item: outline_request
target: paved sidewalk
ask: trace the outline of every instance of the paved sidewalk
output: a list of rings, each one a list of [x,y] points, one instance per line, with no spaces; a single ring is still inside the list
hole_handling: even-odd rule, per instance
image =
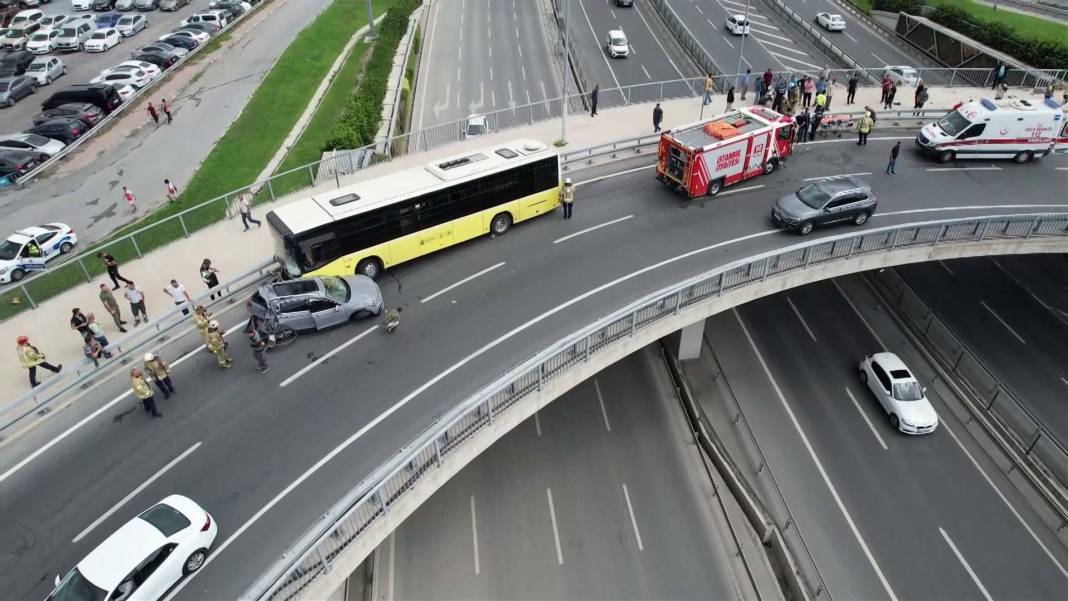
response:
[[[203,258],[210,258],[219,271],[222,282],[250,269],[272,256],[272,244],[267,225],[244,232],[239,219],[228,219],[121,266],[121,275],[135,281],[146,293],[146,303],[150,318],[173,309],[172,299],[162,291],[171,278],[177,278],[195,297],[206,290],[197,271]],[[26,371],[19,366],[14,349],[16,336],[25,335],[54,363],[77,364],[84,360],[79,336],[70,330],[69,321],[73,306],[95,314],[111,341],[120,340],[119,334],[98,299],[99,283],[111,284],[105,275],[93,282],[65,292],[14,318],[0,323],[0,341],[6,341],[10,350],[6,359],[0,362],[0,386],[5,387],[7,400],[23,394],[29,387]],[[650,103],[602,110],[596,118],[580,115],[569,120],[568,150],[576,150],[617,140],[653,133]],[[346,185],[367,177],[383,175],[456,153],[462,145],[454,144],[419,153],[377,166],[364,172],[343,177],[340,184]],[[554,120],[491,134],[475,143],[478,147],[520,138],[535,138],[548,143],[560,138],[560,121]],[[687,98],[663,102],[665,128],[697,119],[700,109],[699,98]],[[931,89],[928,107],[948,107],[960,100],[983,97],[990,91],[971,88]],[[316,192],[337,189],[333,181],[314,189],[303,191],[271,204],[256,207],[253,214],[262,220],[268,210]],[[849,111],[877,105],[879,89],[862,87]],[[847,110],[843,88],[835,92],[832,112]],[[725,97],[717,94],[707,114],[724,109]],[[121,289],[115,293],[125,316],[131,315]],[[902,87],[898,97],[911,106],[913,91]],[[51,373],[38,374],[42,381],[52,377]]]

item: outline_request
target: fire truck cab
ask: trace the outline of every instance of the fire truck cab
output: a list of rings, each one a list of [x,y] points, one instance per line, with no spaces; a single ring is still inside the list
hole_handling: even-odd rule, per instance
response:
[[[677,190],[685,190],[691,198],[705,195],[714,196],[727,186],[763,174],[769,174],[777,168],[780,162],[792,153],[795,124],[793,118],[760,106],[751,106],[732,111],[703,121],[665,131],[661,137],[658,154],[657,179]]]

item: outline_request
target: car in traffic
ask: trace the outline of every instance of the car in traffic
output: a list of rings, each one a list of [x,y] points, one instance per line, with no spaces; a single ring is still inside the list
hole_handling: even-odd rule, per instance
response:
[[[218,533],[217,523],[209,513],[190,498],[179,495],[170,495],[132,519],[109,536],[64,576],[55,578],[55,587],[45,601],[88,600],[126,601],[139,600],[154,601],[161,598],[184,577],[197,571],[203,566]]]
[[[134,10],[136,0],[117,0],[114,5],[114,9],[118,11],[124,12],[128,12]]]
[[[26,43],[25,48],[30,52],[37,55],[50,53],[56,50],[56,42],[61,33],[58,29],[47,29],[49,30],[39,31],[33,34]]]
[[[43,268],[46,263],[73,250],[78,240],[76,233],[69,225],[57,222],[23,228],[10,235],[7,239],[0,243],[0,283],[7,283],[20,280],[30,271]],[[0,165],[5,160],[0,152]]]
[[[32,133],[60,141],[68,145],[72,143],[84,134],[88,129],[85,123],[75,117],[56,117],[25,130],[25,133]]]
[[[481,114],[472,114],[467,117],[463,133],[464,139],[470,139],[482,136],[489,132],[486,115]]]
[[[751,24],[743,14],[734,14],[729,16],[726,18],[725,25],[726,29],[733,35],[749,35],[751,31]]]
[[[781,228],[804,235],[809,234],[815,227],[840,222],[850,222],[858,226],[865,224],[877,208],[877,198],[872,192],[870,186],[855,176],[844,176],[823,179],[804,186],[795,192],[782,196],[775,202],[771,213],[772,221]]]
[[[159,9],[163,11],[175,11],[185,6],[189,6],[190,0],[160,0],[159,5]]]
[[[24,28],[20,28],[10,27],[4,31],[0,39],[0,47],[12,50],[19,50],[24,49],[30,38],[39,28],[35,22]]]
[[[25,75],[33,78],[39,87],[51,84],[54,80],[66,74],[67,68],[61,59],[55,56],[42,56],[35,59],[27,68]]]
[[[63,104],[51,109],[45,110],[35,115],[32,120],[33,124],[38,125],[56,117],[75,117],[79,119],[88,126],[91,127],[96,124],[104,117],[104,113],[98,106],[89,103],[75,102]]]
[[[624,33],[621,29],[617,29],[608,31],[608,36],[606,46],[609,56],[613,58],[629,56],[630,50],[630,45]]]
[[[917,70],[911,67],[905,66],[886,66],[883,73],[888,76],[894,84],[899,85],[915,86],[919,80],[919,74]]]
[[[0,78],[0,106],[9,107],[13,106],[22,99],[37,92],[37,83],[31,78],[24,75],[13,76]]]
[[[0,136],[0,149],[12,149],[37,153],[41,155],[45,158],[51,157],[61,151],[66,146],[62,142],[34,134],[22,133],[17,133]]]
[[[142,15],[138,14],[134,15],[123,15],[117,23],[116,28],[123,37],[130,37],[147,28],[148,24],[148,19]]]
[[[9,77],[24,74],[27,69],[34,59],[34,55],[28,51],[22,50],[17,50],[0,56],[0,77]]]
[[[898,356],[889,352],[879,352],[864,357],[859,366],[859,377],[862,383],[866,385],[878,401],[883,410],[888,414],[891,427],[905,434],[928,434],[934,432],[938,425],[938,416],[925,395],[926,389],[922,387],[912,373]]]
[[[104,52],[116,46],[122,42],[122,37],[114,27],[107,27],[109,28],[98,29],[90,36],[89,40],[85,42],[84,49],[87,52]]]
[[[252,315],[262,320],[276,319],[278,324],[287,326],[298,331],[317,331],[367,317],[379,315],[383,306],[381,291],[373,279],[363,275],[351,275],[340,277],[330,276],[280,281],[261,286],[245,304]]]
[[[815,18],[816,23],[828,31],[844,31],[846,27],[846,23],[842,15],[825,12],[818,12]]]
[[[71,0],[71,6],[72,10],[77,11],[88,11],[92,9],[93,0]]]
[[[35,152],[13,149],[0,149],[0,176],[8,179],[13,182],[20,178],[34,169],[42,162],[42,158],[40,154]]]
[[[115,12],[108,12],[97,15],[94,21],[96,28],[99,29],[115,27],[117,23],[122,16],[121,13]]]
[[[85,42],[93,35],[94,27],[91,23],[83,22],[74,22],[67,24],[61,28],[61,34],[57,37],[56,42],[57,50],[66,51],[76,51],[83,50]]]
[[[123,101],[113,86],[105,84],[74,84],[53,93],[42,105],[42,110],[47,111],[69,103],[90,103],[101,109],[103,113],[109,114],[119,106]]]

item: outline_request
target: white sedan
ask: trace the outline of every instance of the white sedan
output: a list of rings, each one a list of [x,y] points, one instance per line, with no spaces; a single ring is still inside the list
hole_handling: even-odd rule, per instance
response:
[[[72,0],[71,3],[72,10],[79,11],[87,11],[91,10],[92,4],[92,0]]]
[[[34,54],[47,54],[56,50],[56,40],[61,35],[61,31],[57,29],[51,29],[43,31],[38,31],[31,36],[26,44],[26,49]]]
[[[829,31],[843,31],[846,27],[846,23],[842,16],[838,14],[834,14],[826,12],[821,12],[817,14],[815,21],[822,27]]]
[[[122,42],[122,37],[115,28],[105,28],[96,30],[88,40],[84,43],[84,50],[87,52],[104,52],[116,46]]]
[[[204,32],[187,29],[180,29],[173,32],[160,36],[159,40],[165,40],[167,37],[176,36],[186,37],[195,41],[198,45],[206,42],[210,37],[210,35]]]
[[[28,272],[43,270],[47,262],[64,254],[71,252],[77,243],[77,237],[71,226],[61,223],[51,223],[24,228],[11,235],[0,243],[0,283],[4,283],[21,280]]]
[[[161,75],[161,71],[159,67],[151,63],[145,61],[133,60],[129,60],[107,69],[100,73],[101,76],[116,72],[141,70],[147,74],[150,80],[154,80]]]
[[[147,18],[139,14],[128,14],[121,17],[117,23],[116,28],[123,37],[130,37],[147,28],[149,23]]]
[[[131,70],[118,70],[104,73],[90,80],[90,84],[96,84],[105,83],[119,86],[124,85],[128,85],[138,89],[143,87],[151,81],[151,77],[145,72],[139,69]]]
[[[134,87],[128,84],[121,84],[117,83],[112,86],[115,88],[121,99],[124,103],[128,101],[137,91]]]
[[[49,157],[61,151],[66,146],[63,142],[35,134],[29,133],[16,133],[0,136],[0,149],[12,148],[25,151],[40,153]]]
[[[189,498],[172,494],[132,519],[107,538],[63,577],[56,576],[54,589],[47,599],[54,600],[79,599],[122,600],[135,599],[152,601],[162,598],[179,580],[201,568],[218,533],[217,525],[211,515]]]
[[[921,386],[911,372],[894,353],[882,352],[866,356],[859,365],[859,376],[875,396],[884,410],[889,415],[891,427],[907,434],[926,434],[934,431],[938,424],[938,416],[925,396],[926,389]]]

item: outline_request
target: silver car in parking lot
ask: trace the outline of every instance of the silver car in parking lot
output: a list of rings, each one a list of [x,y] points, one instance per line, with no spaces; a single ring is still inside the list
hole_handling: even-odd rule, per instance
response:
[[[247,301],[246,305],[250,313],[261,320],[277,319],[277,323],[301,331],[317,331],[362,318],[377,315],[382,311],[383,303],[381,292],[377,285],[371,278],[361,275],[339,277],[327,276],[274,282],[263,286]]]
[[[819,180],[777,200],[771,212],[773,222],[780,227],[805,235],[811,232],[815,227],[838,222],[850,222],[857,226],[865,224],[877,207],[877,198],[872,192],[869,184],[853,176],[844,176]]]

